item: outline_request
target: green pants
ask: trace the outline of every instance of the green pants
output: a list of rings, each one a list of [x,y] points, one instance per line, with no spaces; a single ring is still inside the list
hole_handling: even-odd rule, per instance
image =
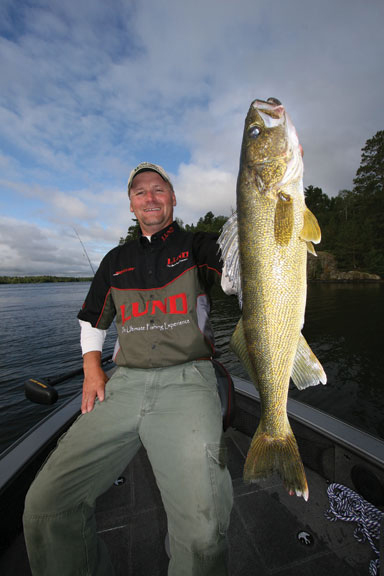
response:
[[[228,574],[226,558],[227,554],[226,536],[233,499],[231,479],[225,464],[221,411],[213,368],[209,361],[197,361],[177,366],[148,370],[119,368],[107,384],[105,401],[96,403],[93,412],[80,416],[64,436],[37,476],[27,495],[24,514],[24,532],[33,576],[112,576],[113,570],[105,545],[97,536],[94,512],[95,499],[109,488],[122,472],[141,446],[145,447],[157,481],[167,515],[171,557],[168,576],[223,576]]]

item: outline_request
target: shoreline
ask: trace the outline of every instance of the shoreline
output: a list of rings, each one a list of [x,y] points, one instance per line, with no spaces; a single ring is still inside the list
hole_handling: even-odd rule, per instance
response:
[[[384,278],[378,277],[377,278],[371,277],[339,277],[317,278],[307,278],[307,284],[313,284],[311,283],[320,284],[342,283],[349,284],[367,284],[371,283],[373,284],[380,283],[384,283]]]
[[[93,277],[67,277],[44,275],[36,276],[0,276],[0,285],[11,284],[28,284],[51,283],[76,282],[88,282],[92,281]]]
[[[68,283],[91,282],[94,277],[58,277],[54,276],[34,277],[4,277],[0,277],[0,285],[23,284],[36,284],[59,283]],[[353,278],[349,279],[308,279],[307,284],[333,284],[337,283],[342,284],[379,284],[384,282],[383,278],[376,279],[366,278]]]

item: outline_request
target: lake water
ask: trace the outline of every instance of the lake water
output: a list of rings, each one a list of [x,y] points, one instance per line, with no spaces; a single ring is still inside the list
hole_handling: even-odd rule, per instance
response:
[[[384,341],[384,283],[367,284],[310,284],[308,294],[304,335],[321,361],[328,376],[328,384],[301,391],[291,388],[290,396],[338,417],[384,439],[384,396],[383,371],[384,365],[382,348]],[[76,316],[89,288],[89,283],[0,285],[0,453],[54,408],[30,403],[24,396],[23,381],[31,377],[44,378],[55,377],[81,367],[81,353],[79,343],[79,326]],[[221,361],[237,376],[248,377],[241,365],[227,347],[239,314],[236,297],[223,297],[214,300],[212,316],[217,345],[222,354]],[[81,389],[82,380],[80,376],[57,386],[60,397],[57,406]],[[106,341],[104,354],[112,353],[116,333],[112,327]]]

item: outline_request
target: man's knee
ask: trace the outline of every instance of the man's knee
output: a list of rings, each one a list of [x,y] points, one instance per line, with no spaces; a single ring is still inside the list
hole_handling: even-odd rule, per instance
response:
[[[220,528],[217,523],[211,523],[205,522],[200,525],[200,531],[197,533],[190,534],[187,542],[185,543],[189,549],[198,554],[210,553],[210,551],[214,550],[218,547],[225,537],[221,532]]]
[[[229,524],[230,516],[230,506],[224,513],[218,514],[215,505],[210,505],[195,512],[193,516],[177,522],[175,525],[169,524],[170,533],[178,543],[191,552],[195,554],[208,555],[224,545]]]
[[[57,470],[53,471],[52,467],[48,467],[45,465],[37,475],[31,485],[27,493],[25,501],[25,513],[32,515],[49,515],[75,508],[79,503],[78,494],[74,487],[74,483],[67,480],[65,475],[59,474]]]
[[[226,536],[221,534],[219,530],[211,525],[204,524],[204,530],[199,534],[190,532],[185,540],[178,537],[173,537],[170,533],[170,554],[171,558],[170,567],[170,574],[177,574],[181,566],[185,574],[227,574],[228,548],[228,544]]]
[[[25,501],[24,513],[27,515],[36,515],[53,512],[59,500],[53,484],[45,484],[38,475],[31,485],[27,493]]]

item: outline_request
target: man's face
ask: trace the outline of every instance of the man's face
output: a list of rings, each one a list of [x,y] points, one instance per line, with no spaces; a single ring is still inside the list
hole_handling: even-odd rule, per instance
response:
[[[130,193],[130,209],[135,215],[140,225],[143,234],[149,236],[161,230],[173,222],[173,208],[176,204],[176,200],[175,195],[168,183],[164,181],[160,175],[153,171],[146,171],[138,174],[133,180]]]

